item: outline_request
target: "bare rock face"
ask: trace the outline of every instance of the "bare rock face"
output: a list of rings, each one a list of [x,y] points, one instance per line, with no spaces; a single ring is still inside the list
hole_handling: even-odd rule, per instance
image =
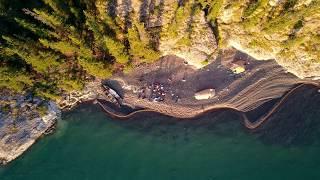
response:
[[[83,91],[75,91],[62,97],[57,102],[47,101],[31,95],[13,94],[9,92],[7,93],[0,93],[0,164],[6,164],[19,156],[24,152],[40,138],[44,134],[52,130],[57,121],[61,116],[61,110],[67,110],[72,108],[82,102],[96,99],[104,95],[103,89],[101,86],[101,79],[95,79],[97,80],[87,83]]]
[[[320,33],[320,2],[315,0],[299,1],[291,5],[286,4],[287,1],[269,0],[259,4],[254,5],[249,3],[230,3],[230,0],[224,0],[218,16],[218,21],[219,33],[224,42],[225,47],[233,47],[248,54],[258,60],[275,59],[277,63],[285,68],[290,72],[301,78],[314,77],[320,77],[320,41],[319,37]]]
[[[1,96],[0,102],[1,100],[0,123],[0,164],[5,164],[13,160],[19,156],[31,146],[40,137],[51,128],[52,128],[61,115],[60,111],[54,102],[47,102],[42,100],[38,98],[34,98],[30,99],[23,95],[15,95],[13,96]],[[40,106],[44,108],[42,111],[43,114],[39,113],[39,108]]]
[[[87,83],[83,89],[84,90],[78,91],[74,91],[67,94],[65,94],[58,100],[57,101],[57,105],[60,109],[65,110],[69,110],[73,108],[80,103],[97,99],[100,97],[103,99],[106,97],[101,97],[105,94],[103,89],[101,86],[101,80],[99,79],[97,79],[93,81]]]
[[[217,45],[215,37],[213,32],[205,18],[204,12],[198,9],[193,10],[192,7],[185,6],[183,11],[189,11],[185,9],[191,8],[190,15],[182,13],[181,17],[182,16],[187,16],[181,20],[183,21],[177,23],[176,35],[170,35],[171,28],[171,23],[164,24],[162,28],[162,35],[160,41],[159,49],[163,55],[175,55],[186,60],[188,63],[198,69],[203,67],[209,63],[216,59],[217,53]]]
[[[184,59],[191,65],[196,68],[200,68],[203,67],[216,58],[217,54],[217,43],[213,32],[206,20],[204,12],[200,8],[198,4],[193,0],[189,1],[163,0],[130,0],[132,1],[119,0],[117,3],[117,16],[124,20],[127,18],[130,13],[131,17],[136,19],[131,21],[138,21],[143,22],[147,30],[152,33],[153,39],[157,40],[156,45],[162,56],[171,55],[175,55]]]
[[[215,35],[219,35],[219,47],[227,49],[231,47],[235,48],[248,54],[259,60],[274,59],[289,72],[290,72],[301,78],[314,77],[320,77],[320,41],[319,37],[320,33],[320,1],[316,0],[300,0],[291,2],[279,0],[256,1],[242,0],[237,1],[229,0],[218,0],[211,3],[206,17],[205,11],[201,9],[200,1],[192,0],[183,1],[169,0],[120,0],[116,1],[112,0],[114,12],[126,25],[130,26],[130,21],[142,22],[147,31],[152,34],[151,39],[156,41],[157,48],[160,52],[162,56],[169,55],[175,55],[184,59],[191,65],[196,68],[201,68],[215,59],[217,55],[217,41]],[[214,11],[214,17],[210,16],[210,12]],[[215,22],[213,26],[209,26],[209,22]],[[217,28],[214,33],[212,27]]]

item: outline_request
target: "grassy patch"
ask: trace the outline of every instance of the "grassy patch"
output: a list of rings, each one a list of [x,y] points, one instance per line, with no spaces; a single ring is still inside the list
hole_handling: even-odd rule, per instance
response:
[[[47,113],[48,109],[46,105],[44,104],[41,105],[37,107],[37,111],[41,117],[45,116]]]

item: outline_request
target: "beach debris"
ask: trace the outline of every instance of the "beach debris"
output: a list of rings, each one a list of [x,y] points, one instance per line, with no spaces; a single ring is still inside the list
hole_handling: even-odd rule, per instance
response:
[[[199,100],[210,99],[214,97],[215,95],[215,89],[204,89],[206,90],[202,90],[195,93],[195,96],[194,94],[195,99]]]
[[[175,103],[179,102],[180,100],[179,96],[177,94],[175,97],[174,95],[174,99]]]
[[[230,68],[235,74],[239,74],[244,72],[246,69],[247,62],[243,60],[237,60],[233,61],[230,65],[231,66]]]
[[[115,90],[104,84],[102,84],[103,87],[105,91],[104,92],[106,96],[110,101],[118,105],[119,107],[122,103],[122,99],[121,97]]]
[[[238,74],[242,73],[246,70],[244,69],[246,68],[238,66],[234,66],[230,69],[234,72],[232,73]]]

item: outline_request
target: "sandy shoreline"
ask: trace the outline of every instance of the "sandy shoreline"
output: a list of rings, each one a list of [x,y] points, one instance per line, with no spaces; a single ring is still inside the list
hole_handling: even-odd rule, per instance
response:
[[[162,114],[180,119],[188,119],[195,118],[204,114],[210,112],[228,109],[233,110],[239,113],[243,118],[244,126],[249,129],[254,129],[258,128],[263,125],[263,123],[267,122],[269,118],[274,114],[281,105],[285,103],[285,101],[299,89],[305,86],[309,86],[312,88],[320,88],[319,83],[306,82],[299,84],[290,90],[277,102],[271,108],[268,112],[266,112],[264,116],[258,119],[254,120],[249,120],[244,112],[234,107],[230,106],[223,106],[215,105],[207,107],[204,109],[199,108],[190,110],[190,108],[178,107],[180,108],[174,107],[169,107],[169,105],[165,106],[166,105],[153,106],[152,108],[148,109],[137,110],[127,114],[121,114],[116,112],[112,112],[104,103],[98,102],[98,105],[109,115],[114,118],[121,119],[128,119],[132,117],[141,113],[148,112],[153,112]],[[142,105],[142,102],[137,102],[137,104]],[[150,106],[150,104],[143,104],[146,106]],[[159,107],[163,107],[160,110]]]

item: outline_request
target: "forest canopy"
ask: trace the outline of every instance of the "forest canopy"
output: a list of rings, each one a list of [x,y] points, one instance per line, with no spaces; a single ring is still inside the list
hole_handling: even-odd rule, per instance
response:
[[[127,72],[136,66],[145,63],[151,63],[160,58],[162,54],[158,47],[160,38],[170,40],[176,38],[182,23],[189,23],[188,35],[180,34],[183,38],[176,42],[176,46],[189,46],[192,44],[191,35],[193,30],[205,34],[201,29],[196,29],[197,25],[192,23],[194,15],[201,15],[210,27],[220,49],[225,48],[231,40],[238,39],[243,47],[275,55],[279,59],[283,59],[285,65],[289,63],[301,66],[302,71],[320,62],[320,17],[320,0],[285,0],[281,1],[261,0],[187,0],[167,2],[163,1],[146,1],[136,0],[142,4],[147,3],[148,10],[141,8],[137,10],[130,8],[126,11],[117,7],[119,2],[131,6],[135,0],[124,1],[116,0],[31,0],[27,2],[19,0],[0,0],[0,88],[6,88],[20,93],[28,91],[40,96],[52,99],[56,98],[62,93],[81,89],[87,81],[97,78],[105,79],[118,72]],[[160,19],[170,16],[165,13],[173,13],[172,19],[165,25],[154,23],[156,27],[147,26],[151,16]]]
[[[26,3],[16,0],[10,1],[0,0],[0,7],[1,25],[0,36],[0,50],[1,66],[0,71],[1,75],[0,84],[1,88],[7,88],[19,92],[29,90],[38,95],[53,98],[63,92],[81,89],[86,80],[94,78],[107,78],[116,72],[120,72],[131,67],[135,64],[146,62],[152,62],[160,57],[159,52],[147,41],[139,39],[141,33],[146,34],[143,23],[137,21],[126,23],[108,12],[108,1],[96,0],[52,0],[32,1]],[[129,13],[128,18],[134,15]]]

